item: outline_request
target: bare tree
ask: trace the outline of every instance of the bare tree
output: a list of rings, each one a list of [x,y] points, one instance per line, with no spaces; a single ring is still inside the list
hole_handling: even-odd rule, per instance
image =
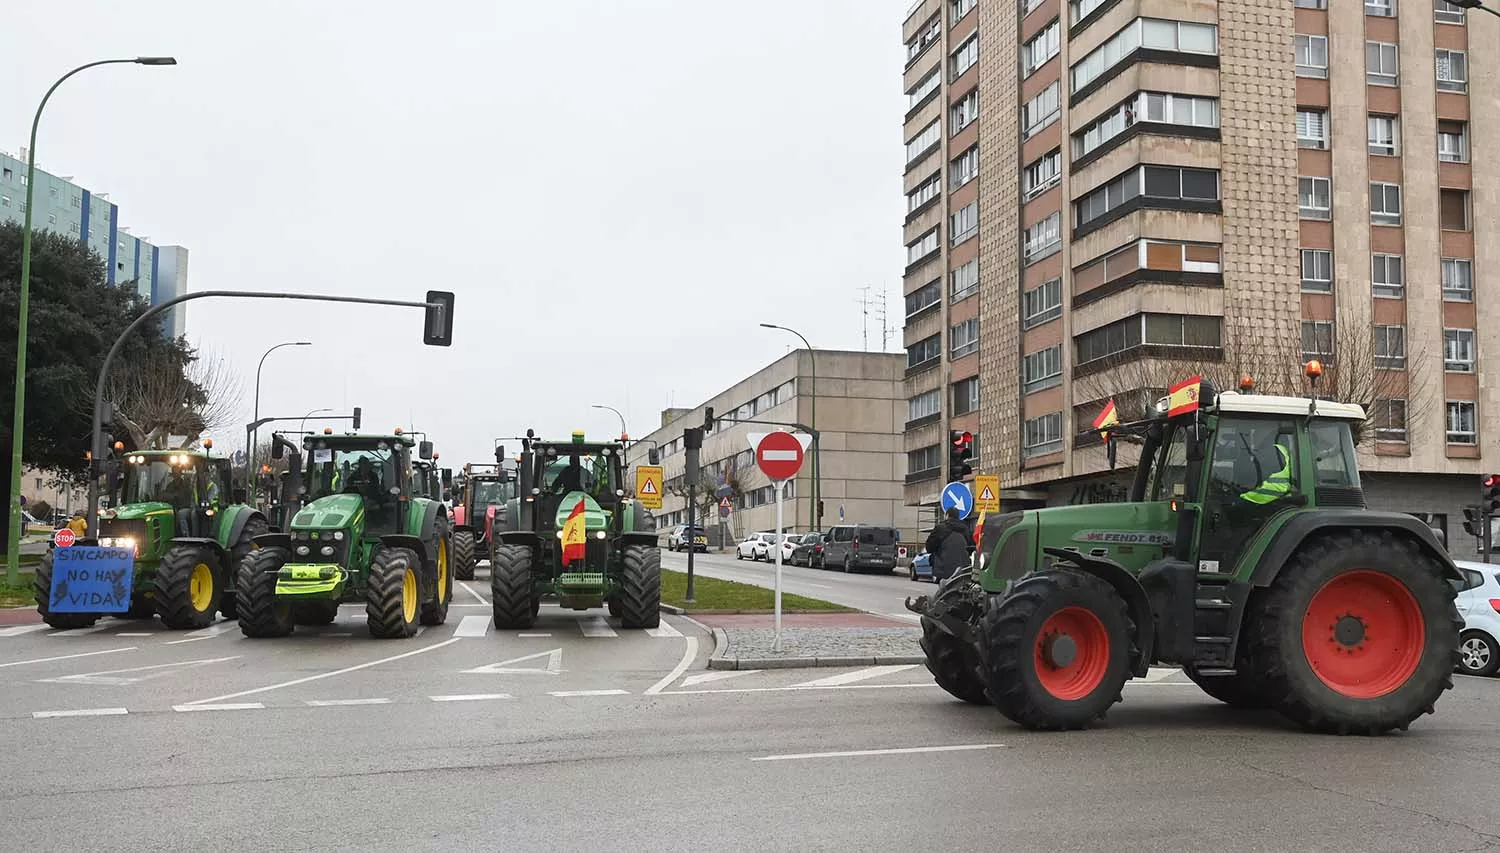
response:
[[[169,436],[185,436],[184,446],[191,445],[204,433],[222,429],[232,425],[244,393],[242,381],[221,357],[194,352],[185,365],[176,357],[166,354],[151,357],[136,368],[112,374],[106,386],[107,396],[114,408],[114,422],[128,431],[135,446],[141,448],[164,449]]]

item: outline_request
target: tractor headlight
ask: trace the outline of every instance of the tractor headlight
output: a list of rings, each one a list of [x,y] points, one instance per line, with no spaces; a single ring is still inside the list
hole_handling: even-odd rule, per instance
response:
[[[333,539],[336,541],[342,541],[344,537],[344,533],[341,531],[335,531],[333,534]]]
[[[306,556],[310,554],[310,547],[306,545],[300,545],[295,549],[297,556]]]
[[[335,550],[332,545],[325,545],[320,548],[320,553],[322,556],[329,557],[333,556]]]
[[[605,530],[598,530],[595,535],[597,539],[601,540],[605,539],[607,534]]]
[[[622,489],[617,489],[615,493],[617,497],[623,498],[625,495],[625,491]]]
[[[558,539],[562,539],[564,535],[564,531],[560,530],[556,531],[556,535]]]

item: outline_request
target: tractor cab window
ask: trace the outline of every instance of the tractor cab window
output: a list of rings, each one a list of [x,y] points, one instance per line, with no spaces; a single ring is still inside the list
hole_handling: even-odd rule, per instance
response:
[[[477,481],[473,486],[474,503],[478,506],[483,506],[504,504],[510,496],[507,492],[507,484],[492,480]]]
[[[571,491],[583,491],[597,495],[613,492],[618,486],[615,470],[611,463],[613,456],[594,452],[575,452],[562,454],[547,463],[544,474],[545,491],[554,494],[565,494]]]
[[[1146,493],[1155,500],[1164,501],[1185,498],[1185,493],[1187,462],[1185,430],[1179,427],[1172,429],[1168,438],[1159,452],[1157,466],[1151,474],[1151,482]]]
[[[120,501],[121,505],[154,502],[164,502],[179,508],[195,506],[200,492],[195,460],[193,456],[127,456]]]
[[[1317,486],[1360,487],[1360,483],[1351,430],[1348,424],[1340,421],[1314,419],[1309,428],[1309,437],[1314,455]]]
[[[1295,423],[1290,420],[1232,417],[1220,419],[1214,442],[1210,482],[1210,490],[1228,500],[1240,500],[1255,504],[1269,503],[1296,491],[1297,482],[1295,432]]]
[[[399,494],[401,485],[396,468],[396,451],[383,442],[374,448],[355,449],[315,448],[311,453],[307,482],[308,498],[312,500],[329,495],[343,493],[358,494],[373,503],[388,500]]]

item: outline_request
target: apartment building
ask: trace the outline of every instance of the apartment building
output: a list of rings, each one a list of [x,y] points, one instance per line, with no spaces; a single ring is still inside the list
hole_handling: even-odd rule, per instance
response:
[[[906,162],[907,502],[931,505],[949,476],[947,444],[954,430],[974,433],[977,470],[1000,475],[1005,499],[1014,507],[1072,503],[1118,496],[1127,475],[1109,471],[1097,439],[1085,432],[1106,399],[1150,398],[1173,370],[1200,364],[1284,375],[1312,356],[1342,369],[1371,410],[1360,455],[1371,506],[1419,514],[1446,532],[1455,553],[1469,553],[1460,507],[1477,501],[1480,475],[1500,468],[1500,400],[1479,356],[1500,336],[1500,249],[1492,238],[1500,211],[1500,158],[1485,153],[1483,140],[1500,139],[1500,56],[1476,46],[1500,44],[1500,19],[1424,0],[1185,0],[922,0],[905,19]]]

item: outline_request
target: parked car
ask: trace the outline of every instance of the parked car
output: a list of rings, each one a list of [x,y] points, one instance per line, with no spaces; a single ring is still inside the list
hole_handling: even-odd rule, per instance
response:
[[[1500,565],[1465,561],[1455,561],[1465,577],[1465,582],[1456,599],[1457,610],[1465,622],[1461,634],[1459,671],[1465,674],[1479,676],[1494,676],[1500,669]]]
[[[819,532],[802,534],[796,541],[789,562],[793,565],[812,567],[814,556],[821,554],[824,533]]]
[[[736,555],[737,559],[763,560],[768,558],[769,550],[778,535],[771,532],[762,531],[750,534],[738,543],[736,547]]]
[[[924,550],[911,560],[909,567],[909,578],[913,581],[924,581],[937,583],[937,579],[933,575],[931,565],[931,554]]]
[[[678,525],[668,537],[668,551],[685,551],[690,547],[697,551],[708,552],[708,540],[704,528],[695,524],[692,528],[692,536],[691,547],[688,543],[689,529],[687,525]]]
[[[817,564],[819,568],[835,567],[847,572],[870,569],[888,572],[894,570],[897,563],[896,550],[899,535],[895,528],[887,526],[860,524],[836,525],[826,534],[822,552],[818,558]]]
[[[789,565],[791,561],[791,557],[801,539],[801,535],[793,533],[780,534],[778,546],[781,552],[781,562],[785,565]],[[768,556],[768,559],[774,560],[774,556]]]

